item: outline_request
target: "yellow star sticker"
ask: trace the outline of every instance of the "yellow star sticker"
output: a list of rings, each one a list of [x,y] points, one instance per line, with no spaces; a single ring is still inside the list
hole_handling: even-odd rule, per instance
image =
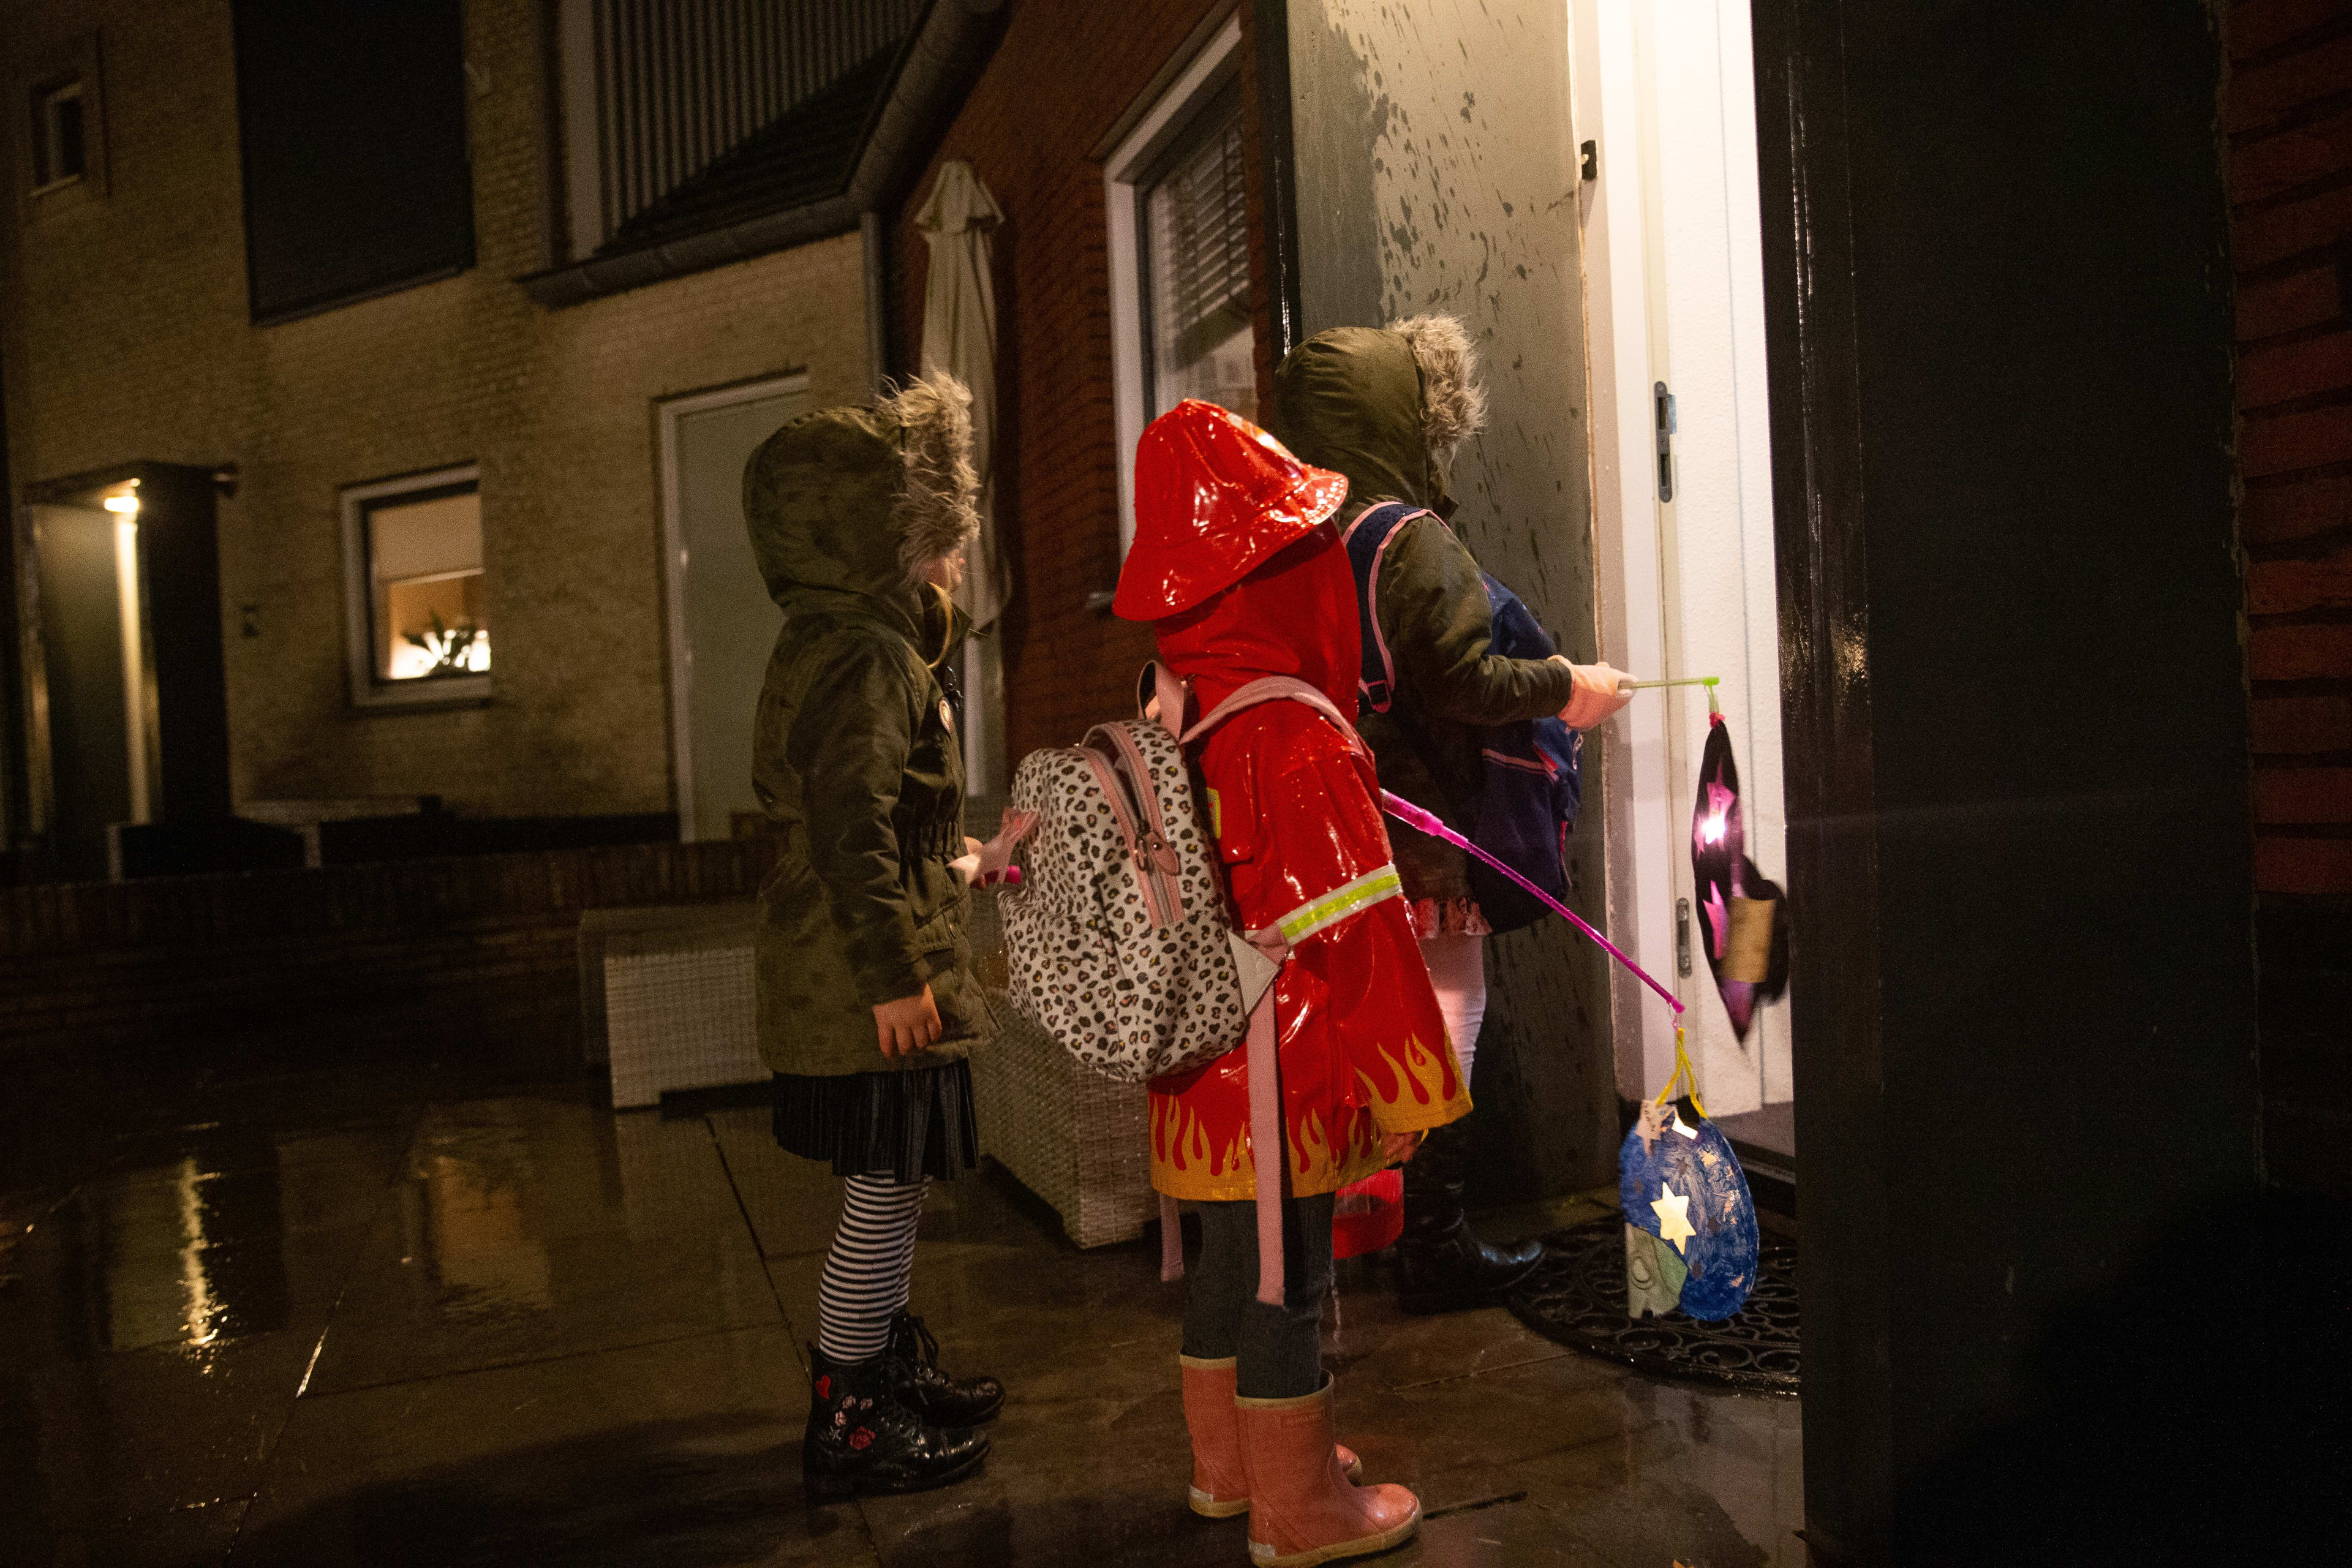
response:
[[[1679,1254],[1687,1255],[1684,1241],[1696,1233],[1687,1217],[1689,1197],[1674,1194],[1670,1185],[1665,1185],[1664,1197],[1653,1201],[1651,1206],[1659,1218],[1661,1237],[1675,1245]]]

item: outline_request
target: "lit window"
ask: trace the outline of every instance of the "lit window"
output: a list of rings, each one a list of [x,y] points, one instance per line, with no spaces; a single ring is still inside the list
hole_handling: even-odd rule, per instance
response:
[[[482,525],[477,470],[470,467],[356,488],[344,493],[353,700],[363,706],[486,696],[493,647],[485,591]]]
[[[46,189],[82,178],[87,160],[82,80],[78,78],[37,90],[33,97],[33,125],[34,182],[36,189]]]
[[[1122,552],[1133,536],[1133,456],[1145,425],[1186,397],[1213,402],[1249,418],[1256,418],[1255,331],[1250,292],[1250,236],[1244,178],[1249,153],[1244,134],[1239,17],[1221,26],[1153,99],[1136,107],[1132,126],[1105,163]]]

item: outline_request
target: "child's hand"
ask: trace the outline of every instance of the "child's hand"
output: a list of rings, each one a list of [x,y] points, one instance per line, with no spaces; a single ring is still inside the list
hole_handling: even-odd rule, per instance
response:
[[[1382,1150],[1387,1163],[1401,1165],[1410,1162],[1417,1151],[1424,1135],[1421,1131],[1383,1134]]]
[[[1633,678],[1616,670],[1604,662],[1580,667],[1556,654],[1551,661],[1567,666],[1572,672],[1575,687],[1570,700],[1557,716],[1571,728],[1582,731],[1593,728],[1626,706],[1635,694],[1622,688]]]
[[[965,854],[949,862],[949,868],[969,885],[979,881],[980,855],[983,846],[982,840],[967,836],[964,839]]]
[[[873,1006],[881,1054],[887,1059],[902,1059],[927,1050],[940,1038],[943,1029],[930,989],[927,983],[919,994]]]

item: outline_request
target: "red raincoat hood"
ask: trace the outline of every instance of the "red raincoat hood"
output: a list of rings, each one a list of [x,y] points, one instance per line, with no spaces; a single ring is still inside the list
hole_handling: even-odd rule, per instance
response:
[[[1125,618],[1152,620],[1160,657],[1173,673],[1193,683],[1200,713],[1252,679],[1273,675],[1297,677],[1322,690],[1346,716],[1355,715],[1360,646],[1355,584],[1339,535],[1328,520],[1347,495],[1344,477],[1299,463],[1269,435],[1217,405],[1187,399],[1149,426],[1138,447],[1137,537],[1122,575],[1114,608]]]
[[[1138,443],[1135,477],[1136,536],[1120,577],[1113,609],[1124,619],[1153,622],[1186,610],[1234,582],[1334,514],[1349,489],[1344,476],[1301,464],[1267,432],[1215,405],[1187,398],[1149,426]]]

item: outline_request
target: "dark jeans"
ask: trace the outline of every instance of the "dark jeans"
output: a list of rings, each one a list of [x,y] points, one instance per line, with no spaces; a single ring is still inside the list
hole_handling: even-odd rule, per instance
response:
[[[1317,1393],[1324,1382],[1318,1359],[1321,1305],[1331,1286],[1334,1194],[1289,1200],[1283,1206],[1285,1303],[1277,1308],[1258,1301],[1256,1206],[1254,1201],[1200,1203],[1202,1250],[1192,1275],[1182,1337],[1182,1353],[1201,1360],[1237,1357],[1237,1394],[1247,1398],[1291,1398]]]

